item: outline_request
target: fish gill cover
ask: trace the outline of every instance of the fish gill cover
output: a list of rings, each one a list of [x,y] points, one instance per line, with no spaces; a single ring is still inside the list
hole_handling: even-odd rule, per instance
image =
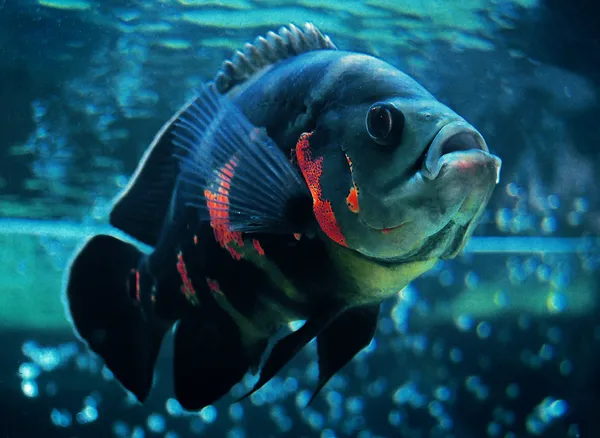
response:
[[[596,10],[584,1],[579,10],[549,1],[325,1],[193,0],[140,2],[68,0],[0,1],[0,94],[3,98],[0,174],[0,213],[1,217],[74,221],[82,227],[69,238],[55,237],[47,222],[27,228],[25,221],[1,230],[0,266],[2,341],[0,428],[8,436],[184,437],[189,435],[240,437],[284,436],[433,437],[598,436],[600,428],[593,408],[598,405],[600,327],[597,315],[598,255],[585,247],[568,247],[564,253],[541,243],[533,253],[477,255],[468,252],[454,261],[440,262],[431,272],[404,289],[384,307],[375,340],[326,386],[322,399],[302,410],[318,375],[314,342],[282,373],[246,402],[229,406],[227,400],[193,414],[185,414],[170,393],[168,360],[162,361],[156,374],[157,394],[142,408],[123,393],[101,362],[76,342],[65,320],[60,300],[61,274],[82,236],[105,224],[111,199],[126,183],[142,153],[158,129],[233,52],[255,37],[291,21],[314,23],[341,48],[373,54],[404,70],[481,130],[492,150],[503,153],[503,176],[476,236],[585,237],[591,243],[600,234],[600,203],[596,173],[600,163],[597,147],[598,87],[597,28],[589,24]],[[246,380],[234,388],[233,397],[242,395],[253,383]]]

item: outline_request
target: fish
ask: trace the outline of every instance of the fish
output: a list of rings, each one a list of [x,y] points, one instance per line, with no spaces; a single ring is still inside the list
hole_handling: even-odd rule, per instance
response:
[[[492,153],[478,130],[427,91],[421,84],[389,63],[368,54],[341,50],[312,23],[297,26],[292,23],[259,37],[234,54],[159,131],[141,159],[127,187],[115,199],[109,217],[110,224],[143,246],[112,235],[95,234],[77,250],[66,272],[65,303],[75,334],[100,358],[122,386],[142,404],[151,392],[157,359],[167,333],[173,333],[173,394],[185,411],[197,411],[222,399],[247,375],[255,380],[241,400],[263,387],[307,344],[316,338],[319,376],[310,400],[374,338],[382,303],[442,260],[455,258],[469,240],[499,180],[502,159]]]

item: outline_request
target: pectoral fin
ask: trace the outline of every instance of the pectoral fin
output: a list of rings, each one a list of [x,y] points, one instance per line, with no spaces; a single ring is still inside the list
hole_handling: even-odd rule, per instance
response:
[[[238,400],[239,401],[248,397],[261,388],[285,366],[300,350],[321,332],[339,315],[340,311],[329,311],[323,313],[308,320],[302,327],[278,341],[273,348],[261,371],[259,379],[252,390]]]
[[[214,84],[200,87],[197,98],[175,123],[174,136],[181,167],[181,179],[185,182],[183,196],[185,204],[196,208],[201,220],[210,221],[212,226],[227,227],[230,231],[283,233],[304,232],[304,224],[312,221],[311,196],[300,174],[277,144],[267,135],[266,131],[253,125],[239,108],[228,98],[218,94]]]
[[[318,384],[307,406],[315,399],[319,392],[332,376],[344,367],[358,353],[370,343],[374,336],[377,325],[380,309],[380,304],[355,307],[345,311],[322,331],[317,337],[317,344],[319,375]]]

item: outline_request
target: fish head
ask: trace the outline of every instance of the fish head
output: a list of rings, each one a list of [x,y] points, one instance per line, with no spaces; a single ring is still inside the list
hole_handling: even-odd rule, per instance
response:
[[[350,55],[323,78],[325,91],[317,96],[324,103],[310,140],[311,163],[319,163],[317,171],[308,169],[314,176],[310,182],[315,215],[325,234],[339,243],[368,257],[384,261],[395,262],[455,257],[466,244],[484,210],[499,179],[501,160],[490,152],[482,135],[469,123],[435,98],[413,79],[387,63],[366,55]]]

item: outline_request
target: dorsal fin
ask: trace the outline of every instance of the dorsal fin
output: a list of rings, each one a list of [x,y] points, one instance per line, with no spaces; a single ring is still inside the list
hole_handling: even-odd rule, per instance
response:
[[[225,60],[214,79],[217,90],[220,94],[225,94],[235,86],[244,82],[257,72],[279,61],[307,52],[317,50],[338,50],[328,36],[324,35],[311,23],[305,23],[303,27],[299,28],[292,24],[280,28],[277,33],[271,31],[267,33],[266,37],[258,36],[252,44],[248,43],[244,46],[243,52],[238,50],[230,60]]]

